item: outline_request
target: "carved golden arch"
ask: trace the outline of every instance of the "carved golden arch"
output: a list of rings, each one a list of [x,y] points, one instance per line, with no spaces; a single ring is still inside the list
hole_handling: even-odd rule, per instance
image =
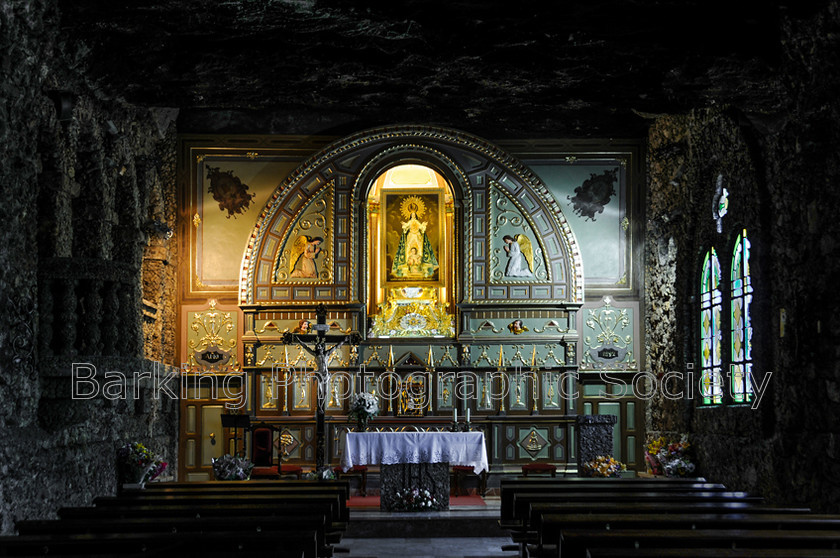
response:
[[[583,269],[579,246],[561,210],[539,178],[512,156],[484,140],[459,131],[421,126],[403,126],[369,130],[335,142],[302,164],[272,193],[251,233],[241,267],[239,305],[264,309],[315,305],[321,302],[343,308],[359,307],[366,299],[365,201],[373,179],[392,166],[412,162],[431,167],[448,181],[453,190],[456,227],[455,276],[456,297],[460,304],[534,304],[578,303],[583,301]],[[536,282],[499,282],[490,277],[490,261],[501,240],[489,224],[491,191],[501,187],[527,221],[543,254],[547,280]],[[329,254],[321,260],[331,267],[313,278],[278,281],[274,271],[279,260],[289,265],[282,254],[308,203],[329,188],[333,193],[328,236],[320,247]]]

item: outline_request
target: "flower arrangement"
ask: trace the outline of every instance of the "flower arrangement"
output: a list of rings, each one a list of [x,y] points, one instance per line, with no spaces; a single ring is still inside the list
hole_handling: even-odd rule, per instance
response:
[[[216,480],[248,480],[254,465],[248,459],[244,458],[235,457],[229,454],[216,458],[212,458],[212,464],[213,470]]]
[[[649,442],[646,447],[645,458],[647,472],[657,475],[664,475],[670,477],[684,477],[694,472],[695,466],[692,460],[693,449],[686,435],[682,435],[679,442],[669,442],[663,436]]]
[[[362,392],[351,396],[350,409],[348,413],[348,418],[352,420],[356,420],[359,432],[366,430],[370,418],[378,414],[378,401],[375,395],[367,392]]]
[[[611,456],[597,456],[596,458],[588,462],[583,463],[580,468],[580,475],[586,477],[618,477],[621,471],[626,471],[626,465],[616,460]]]
[[[324,467],[319,470],[315,471],[311,471],[305,474],[304,477],[307,480],[322,481],[333,480],[337,479],[334,470],[328,467]]]
[[[136,483],[141,485],[158,477],[167,468],[167,463],[141,443],[137,442],[129,442],[120,447],[117,451],[118,473],[121,484]]]
[[[412,489],[398,490],[395,494],[397,499],[394,506],[394,511],[403,511],[407,512],[420,511],[432,511],[442,509],[442,505],[437,501],[427,489],[411,488]]]

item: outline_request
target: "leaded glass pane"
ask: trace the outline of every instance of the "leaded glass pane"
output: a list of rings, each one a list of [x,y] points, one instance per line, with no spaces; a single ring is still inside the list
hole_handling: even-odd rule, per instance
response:
[[[702,388],[701,388],[704,404],[719,404],[722,400],[722,389],[720,371],[723,339],[721,330],[722,320],[722,294],[719,287],[721,278],[721,268],[715,251],[713,247],[705,256],[700,281],[700,298],[701,302],[700,315],[700,349]]]
[[[745,228],[737,238],[733,251],[731,274],[730,319],[731,329],[731,354],[732,372],[731,385],[734,403],[749,402],[752,396],[752,386],[749,380],[749,375],[752,369],[751,355],[752,339],[752,328],[750,314],[750,307],[752,299],[752,286],[749,271],[749,261],[750,245]]]

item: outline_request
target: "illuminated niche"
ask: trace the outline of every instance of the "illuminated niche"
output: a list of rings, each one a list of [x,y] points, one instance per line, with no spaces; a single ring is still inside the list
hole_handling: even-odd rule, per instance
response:
[[[428,166],[416,164],[401,164],[384,171],[374,181],[367,198],[367,242],[368,313],[374,320],[369,334],[374,337],[454,337],[454,312],[453,289],[455,271],[453,245],[454,234],[452,189],[444,177]]]

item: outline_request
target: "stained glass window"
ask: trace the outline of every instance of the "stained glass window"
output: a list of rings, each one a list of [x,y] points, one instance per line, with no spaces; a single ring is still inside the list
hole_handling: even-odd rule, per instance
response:
[[[713,247],[705,256],[702,271],[700,286],[700,330],[701,392],[704,404],[718,404],[722,402],[721,349],[722,341],[721,329],[722,297],[720,288],[721,270],[716,252]]]
[[[750,401],[753,395],[751,383],[749,379],[752,372],[752,356],[751,352],[753,331],[751,322],[750,311],[753,290],[749,267],[750,245],[745,228],[737,239],[734,246],[731,270],[731,286],[730,309],[731,331],[731,385],[733,402],[741,403]]]
[[[728,192],[726,188],[722,188],[722,194],[717,205],[717,213],[719,218],[722,219],[728,212],[729,203],[728,196]]]

